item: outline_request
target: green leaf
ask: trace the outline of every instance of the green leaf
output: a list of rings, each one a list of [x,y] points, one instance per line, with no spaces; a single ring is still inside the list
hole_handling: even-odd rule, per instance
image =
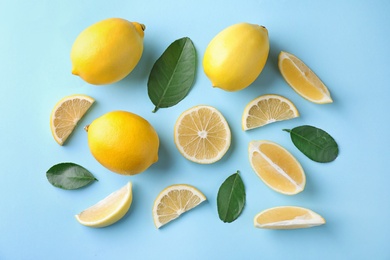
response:
[[[156,61],[150,73],[147,85],[148,85],[148,94],[150,99],[155,106],[153,112],[156,112],[160,108],[167,108],[175,105],[186,97],[192,86],[195,78],[196,64],[196,50],[190,38],[184,37],[173,42]]]
[[[64,189],[68,190],[77,189],[85,186],[92,182],[97,180],[90,172],[83,167],[74,163],[61,163],[53,166],[47,171],[46,175],[48,180],[53,186]]]
[[[314,161],[323,163],[330,162],[336,159],[338,155],[339,151],[338,146],[336,142],[333,137],[323,130],[309,125],[305,125],[291,129],[293,130],[282,129],[290,133],[291,139],[295,146],[304,154],[309,158]]]
[[[237,219],[240,215],[244,207],[246,199],[246,196],[244,184],[239,174],[239,170],[237,172],[228,177],[222,184],[219,189],[217,197],[217,203],[219,218],[224,222],[230,223]]]

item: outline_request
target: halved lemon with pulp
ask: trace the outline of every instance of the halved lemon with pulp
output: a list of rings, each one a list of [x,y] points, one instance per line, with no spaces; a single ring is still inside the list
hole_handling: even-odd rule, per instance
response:
[[[83,225],[91,227],[105,227],[115,223],[121,219],[128,211],[132,203],[132,185],[129,181],[127,184],[120,189],[112,193],[105,198],[94,205],[88,208],[75,216],[78,222]]]
[[[228,123],[221,113],[214,107],[204,105],[200,105],[191,108],[183,112],[176,121],[174,129],[174,140],[177,147],[181,154],[187,159],[200,164],[211,164],[221,159],[229,149],[231,141],[231,132]]]
[[[326,223],[325,219],[317,213],[313,212],[312,210],[300,207],[290,206],[283,206],[267,209],[261,212],[254,217],[254,226],[258,228],[271,229],[290,229],[307,228],[322,225]]]
[[[269,94],[260,96],[248,103],[244,110],[242,117],[242,130],[248,130],[266,125],[275,122],[295,118],[299,116],[299,113],[295,105],[288,99],[282,96],[273,94]]]
[[[278,66],[281,73],[283,77],[290,86],[300,95],[310,101],[319,104],[332,103],[333,101],[331,97],[328,89],[313,71],[304,63],[294,55],[283,51],[281,51],[278,58]]]
[[[297,159],[288,151],[283,147],[273,142],[264,140],[260,140],[258,141],[251,141],[249,144],[249,158],[251,166],[260,179],[268,186],[272,189],[280,193],[288,195],[294,195],[304,190],[306,179],[303,169]]]
[[[201,203],[206,200],[205,195],[193,186],[185,184],[177,184],[166,187],[163,191],[162,190],[155,200],[152,212],[155,226],[158,228],[177,218],[182,214],[192,209],[197,206]]]
[[[50,120],[50,126],[52,134],[55,140],[58,144],[63,145],[73,131],[75,127],[79,121],[93,104],[95,100],[91,97],[85,95],[77,94],[75,95],[67,96],[63,98],[56,104],[51,113]]]

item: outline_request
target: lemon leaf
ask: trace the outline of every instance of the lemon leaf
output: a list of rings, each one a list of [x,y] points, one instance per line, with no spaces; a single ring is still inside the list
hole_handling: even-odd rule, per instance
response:
[[[313,126],[305,125],[303,126],[296,127],[290,130],[288,129],[282,129],[285,131],[290,133],[290,136],[293,143],[299,150],[309,158],[314,161],[318,162],[323,163],[331,162],[337,158],[339,152],[338,145],[332,136],[323,130]]]
[[[217,197],[217,203],[219,218],[224,222],[230,223],[237,219],[240,215],[244,207],[246,199],[246,196],[244,184],[239,174],[239,170],[237,172],[228,177],[222,184],[219,189]]]
[[[184,37],[173,42],[156,61],[150,73],[147,85],[148,85],[148,94],[150,99],[155,106],[153,112],[156,112],[160,108],[167,108],[175,105],[185,98],[189,92],[193,84],[195,78],[196,64],[196,51],[191,39],[187,37]]]
[[[83,167],[74,163],[60,163],[53,166],[47,171],[46,175],[48,180],[53,186],[64,189],[69,190],[77,189],[86,186],[92,182],[97,180],[90,172]]]

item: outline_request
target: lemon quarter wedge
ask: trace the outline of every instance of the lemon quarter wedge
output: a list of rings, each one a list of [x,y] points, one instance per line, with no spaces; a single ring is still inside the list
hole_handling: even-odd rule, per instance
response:
[[[121,219],[128,211],[131,205],[132,201],[132,185],[129,181],[125,186],[118,190],[112,193],[105,198],[94,205],[88,208],[75,216],[78,222],[83,225],[91,227],[105,227],[115,223]]]
[[[279,53],[278,62],[278,66],[281,73],[283,77],[290,86],[300,95],[311,102],[321,104],[332,103],[333,101],[331,97],[328,88],[324,84],[318,77],[308,66],[295,56],[292,54],[283,51]]]
[[[79,121],[93,104],[95,100],[93,98],[86,95],[77,94],[75,95],[67,96],[58,101],[51,113],[50,120],[50,126],[52,134],[55,140],[58,144],[63,145],[73,131],[75,127]]]
[[[292,154],[279,144],[265,140],[259,140],[257,141],[251,141],[248,148],[249,154],[249,160],[253,169],[260,179],[270,188],[280,193],[287,195],[293,195],[303,191],[306,183],[306,177],[303,168],[299,162]]]
[[[279,207],[276,207],[265,210],[256,215],[254,219],[254,226],[258,228],[271,229],[290,229],[307,228],[321,225],[325,224],[325,220],[323,217],[309,209],[304,208],[300,207],[290,206],[283,206]]]

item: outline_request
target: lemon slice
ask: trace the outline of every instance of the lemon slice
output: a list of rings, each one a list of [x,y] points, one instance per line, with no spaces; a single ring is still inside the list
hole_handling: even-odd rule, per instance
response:
[[[307,228],[321,225],[326,223],[323,217],[316,213],[311,210],[305,208],[292,206],[282,206],[268,209],[261,212],[254,217],[254,226],[258,228],[271,229],[288,229]]]
[[[52,134],[54,138],[58,144],[63,145],[64,143],[73,131],[78,122],[84,115],[94,102],[94,98],[84,95],[80,95],[78,94],[76,95],[67,96],[63,98],[56,104],[51,113],[50,120],[50,126]]]
[[[312,70],[299,59],[295,56],[289,53],[281,51],[279,55],[278,60],[278,66],[281,73],[283,77],[290,86],[300,95],[310,101],[316,103],[320,104],[331,103],[333,102],[328,89]]]
[[[275,122],[295,118],[299,116],[299,112],[293,103],[288,99],[279,95],[270,94],[266,95],[260,96],[248,103],[244,110],[242,117],[242,128],[244,131],[259,127]]]
[[[214,107],[204,105],[201,105],[190,108],[182,113],[177,120],[174,129],[174,140],[177,147],[181,154],[187,159],[200,164],[211,164],[221,159],[229,149],[231,141],[231,132],[228,123],[221,113]]]
[[[88,208],[75,216],[78,222],[83,225],[91,227],[105,227],[115,223],[121,219],[128,211],[131,205],[132,201],[132,186],[131,182],[129,182],[120,189],[112,193],[105,198],[94,205]]]
[[[162,191],[160,193],[155,200],[152,213],[155,226],[158,228],[177,218],[182,214],[192,209],[197,206],[201,203],[207,199],[204,194],[194,187],[190,185],[184,184],[177,184],[169,186]]]
[[[263,182],[272,189],[280,193],[288,195],[294,195],[304,190],[306,179],[305,174],[300,164],[293,155],[284,148],[276,143],[264,140],[252,141],[249,144],[249,157],[250,163],[253,169]]]

